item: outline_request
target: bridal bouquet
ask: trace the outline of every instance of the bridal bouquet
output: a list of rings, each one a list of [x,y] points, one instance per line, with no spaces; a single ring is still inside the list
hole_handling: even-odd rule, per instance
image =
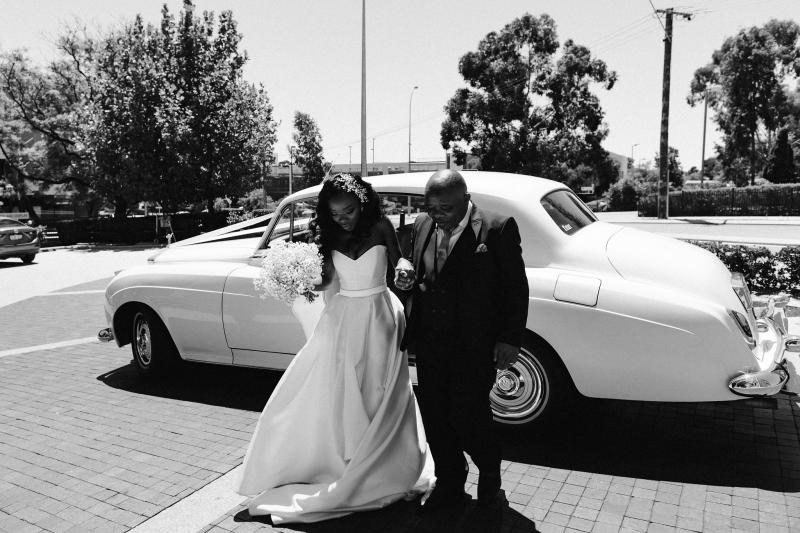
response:
[[[278,241],[270,244],[262,261],[262,267],[258,277],[254,279],[254,285],[261,298],[273,297],[290,306],[298,296],[304,296],[308,302],[313,302],[317,295],[313,291],[315,285],[321,283],[322,265],[322,257],[316,245],[308,243]]]

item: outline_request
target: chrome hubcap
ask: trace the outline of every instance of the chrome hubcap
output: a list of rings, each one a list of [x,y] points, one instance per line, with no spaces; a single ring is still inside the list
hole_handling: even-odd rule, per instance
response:
[[[495,419],[502,422],[511,423],[522,423],[527,422],[538,416],[538,412],[546,405],[549,397],[549,382],[542,366],[529,350],[522,348],[518,361],[508,369],[498,371],[493,388],[490,393],[490,400]]]
[[[149,325],[147,321],[141,317],[138,317],[135,323],[134,333],[137,352],[140,363],[144,366],[148,366],[152,360],[152,352],[151,335]]]
[[[521,385],[520,381],[516,374],[507,370],[499,371],[496,378],[496,386],[499,392],[505,395],[513,395],[517,393]]]

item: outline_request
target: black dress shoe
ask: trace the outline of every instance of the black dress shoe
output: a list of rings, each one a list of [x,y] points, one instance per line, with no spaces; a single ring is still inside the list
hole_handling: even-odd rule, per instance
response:
[[[480,475],[479,478],[477,494],[477,504],[480,506],[490,506],[494,504],[502,504],[505,499],[505,493],[501,489],[501,478],[498,476]]]
[[[427,513],[462,504],[466,501],[467,496],[463,489],[459,487],[436,486],[420,508],[421,512]]]

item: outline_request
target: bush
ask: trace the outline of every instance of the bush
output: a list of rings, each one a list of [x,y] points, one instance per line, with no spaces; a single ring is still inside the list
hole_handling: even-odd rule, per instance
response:
[[[722,189],[710,189],[688,190],[669,192],[669,216],[737,216],[744,215],[767,216],[800,216],[800,184],[784,184],[747,187],[738,187]],[[656,216],[655,195],[648,195],[639,198],[638,211],[640,216]]]
[[[767,248],[759,246],[734,245],[711,242],[688,241],[715,254],[726,266],[732,272],[741,272],[744,276],[752,293],[763,294],[788,293],[795,297],[800,297],[800,246],[786,246],[776,253],[770,252]]]
[[[629,179],[623,179],[614,183],[604,195],[608,201],[608,211],[632,211],[637,209],[637,188],[635,182]]]
[[[157,233],[155,215],[141,217],[129,217],[122,220],[117,220],[113,218],[91,218],[60,221],[56,223],[60,244],[65,245],[72,245],[80,242],[89,243],[132,244],[143,242],[151,243],[157,241],[166,242],[166,234],[170,230],[162,226]],[[171,215],[171,223],[175,239],[180,240],[228,225],[227,220],[227,212],[193,214],[185,213]],[[164,220],[162,216],[162,225]]]

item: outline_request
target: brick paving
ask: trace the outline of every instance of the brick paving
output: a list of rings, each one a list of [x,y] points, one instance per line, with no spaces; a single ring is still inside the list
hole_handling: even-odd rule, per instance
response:
[[[412,502],[400,502],[387,508],[317,524],[276,527],[246,519],[240,505],[207,525],[202,531],[395,532],[654,531],[800,531],[800,410],[797,397],[783,394],[771,399],[720,403],[679,404],[586,400],[547,431],[504,433],[504,486],[510,503],[507,509],[480,513],[471,502],[463,508],[428,517],[418,515]],[[272,372],[191,364],[169,381],[142,383],[129,363],[130,351],[111,345],[95,343],[0,358],[0,531],[126,531],[240,465],[256,419],[279,375]],[[0,308],[3,329],[1,350],[92,335],[104,325],[101,294],[37,297]],[[474,496],[477,477],[473,467],[469,477],[469,492]],[[103,288],[91,283],[68,290],[88,290]]]

